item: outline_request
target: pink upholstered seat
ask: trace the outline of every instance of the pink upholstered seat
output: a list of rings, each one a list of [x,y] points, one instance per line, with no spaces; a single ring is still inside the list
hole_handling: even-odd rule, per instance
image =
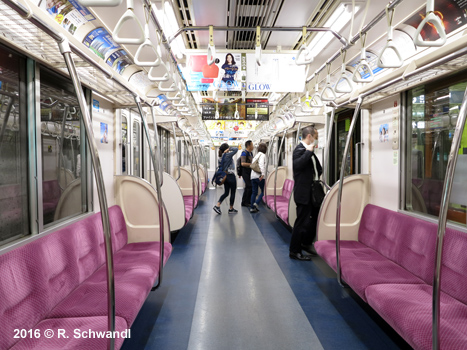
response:
[[[102,319],[102,329],[106,329],[107,304],[104,242],[100,212],[36,240],[0,256],[0,272],[2,281],[0,285],[0,349],[8,349],[15,345],[15,349],[35,348],[39,349],[68,348],[97,349],[102,347],[98,340],[93,339],[77,341],[70,336],[68,344],[63,338],[56,346],[53,340],[17,339],[13,337],[15,329],[54,328],[78,328],[73,325],[82,322],[83,327],[98,327]],[[117,314],[125,316],[117,319],[117,329],[127,329],[131,324],[154,281],[158,272],[158,243],[137,243],[127,244],[128,240],[125,221],[121,210],[117,205],[109,209],[110,222],[113,241]],[[168,242],[166,246],[165,261],[171,253],[171,246]],[[51,321],[55,326],[49,327]]]
[[[185,209],[185,215],[186,223],[189,221],[192,215],[194,209],[193,202],[193,197],[191,196],[184,196],[183,199],[184,199]]]
[[[387,284],[369,286],[366,291],[368,302],[413,348],[421,350],[432,350],[432,286],[424,284],[414,285]],[[440,313],[441,317],[440,330],[440,341],[441,349],[467,349],[467,305],[442,292]]]
[[[202,193],[204,193],[206,189],[206,184],[204,181],[202,184]]]
[[[289,202],[293,189],[294,185],[294,181],[290,180],[291,179],[286,179],[283,186],[282,191],[282,195],[276,195],[276,199],[274,201],[274,195],[268,195],[267,197],[263,197],[263,201],[266,198],[265,202],[273,211],[277,212],[277,214],[281,220],[288,224],[289,212]],[[275,205],[277,205],[277,209],[276,211]]]

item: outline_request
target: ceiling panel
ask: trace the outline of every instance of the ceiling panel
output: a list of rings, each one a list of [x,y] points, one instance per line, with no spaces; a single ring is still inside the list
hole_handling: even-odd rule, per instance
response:
[[[194,0],[192,2],[194,19],[197,26],[206,26],[210,25],[219,26],[226,26],[227,22],[228,0]],[[225,32],[216,32],[215,30],[214,35],[215,45],[219,47],[225,48],[226,44],[226,39]],[[197,36],[199,39],[200,49],[207,48],[209,39],[208,31],[198,31]]]

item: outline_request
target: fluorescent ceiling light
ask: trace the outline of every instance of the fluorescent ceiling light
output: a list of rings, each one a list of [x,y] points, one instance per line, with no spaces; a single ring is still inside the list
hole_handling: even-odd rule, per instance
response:
[[[165,1],[162,9],[156,8],[156,15],[157,19],[161,26],[165,36],[168,38],[174,35],[178,31],[179,27],[173,8],[169,1]],[[173,52],[180,60],[183,57],[185,46],[181,35],[179,35],[170,45]]]
[[[335,32],[339,32],[352,18],[352,5],[348,3],[341,3],[324,24],[324,27],[328,27],[335,31]],[[316,56],[336,37],[330,32],[319,32],[313,39],[307,47],[307,51],[310,52]],[[362,5],[355,5],[355,10],[354,15],[358,12]]]

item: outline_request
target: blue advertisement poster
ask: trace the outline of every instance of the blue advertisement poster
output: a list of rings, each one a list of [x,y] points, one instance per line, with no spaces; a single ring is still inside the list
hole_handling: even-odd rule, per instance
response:
[[[173,106],[171,102],[169,101],[165,95],[161,94],[156,97],[156,100],[159,105],[159,107],[162,111],[168,113],[166,114],[170,114],[174,112],[175,111]]]
[[[106,61],[107,64],[117,71],[120,75],[124,72],[125,68],[132,64],[133,63],[126,52],[127,51],[121,50],[120,50],[111,54]]]
[[[64,28],[71,34],[73,35],[78,27],[90,21],[95,20],[95,17],[89,12],[87,8],[80,5],[78,1],[74,0],[49,0],[47,1],[43,1],[40,5],[40,7],[46,10],[54,19],[58,23]]]
[[[108,143],[108,124],[100,122],[100,143]]]
[[[112,35],[107,32],[104,28],[96,28],[87,35],[83,41],[84,45],[91,49],[93,52],[101,58],[104,59],[109,52],[121,47],[113,40]]]

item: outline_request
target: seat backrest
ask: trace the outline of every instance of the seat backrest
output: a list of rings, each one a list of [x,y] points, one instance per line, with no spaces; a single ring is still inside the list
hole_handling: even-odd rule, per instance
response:
[[[294,181],[289,179],[286,179],[283,186],[282,194],[285,198],[290,199],[291,194],[293,190],[294,185]]]
[[[104,239],[100,213],[93,215],[6,253],[0,256],[0,325],[0,349],[8,349],[20,339],[14,339],[14,329],[31,329],[47,315],[52,309],[56,305],[81,283],[95,272],[105,261]],[[109,211],[114,250],[118,250],[127,243],[126,225],[119,207],[113,206]]]
[[[360,225],[358,237],[360,242],[374,249],[387,258],[400,265],[429,284],[432,284],[435,258],[435,249],[437,229],[437,225],[426,221],[369,204],[364,209]]]

